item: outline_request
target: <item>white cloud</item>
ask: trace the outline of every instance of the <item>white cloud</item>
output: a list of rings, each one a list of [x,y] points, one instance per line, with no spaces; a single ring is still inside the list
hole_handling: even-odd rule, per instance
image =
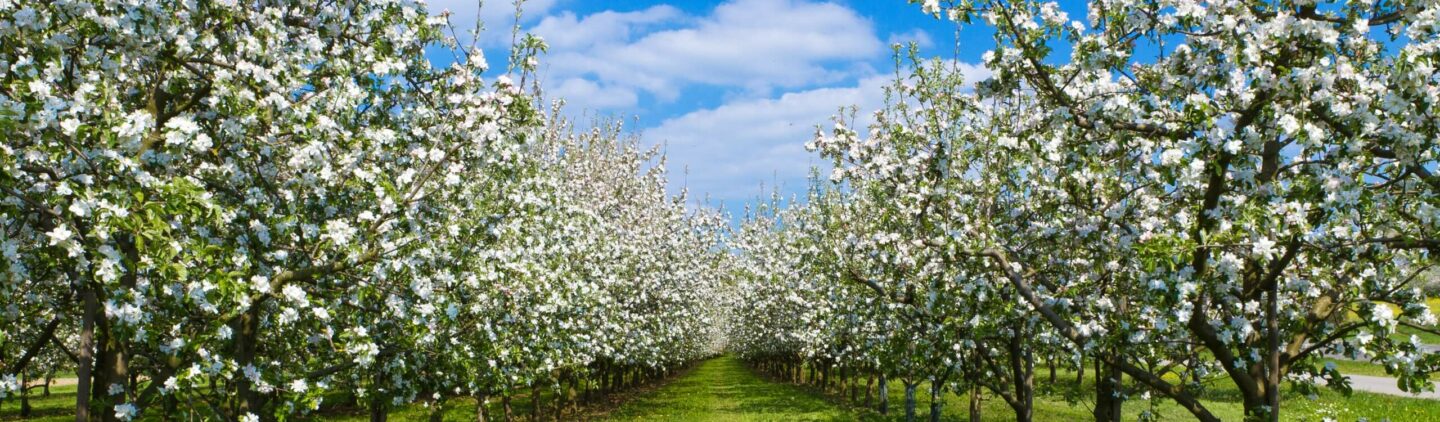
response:
[[[573,12],[565,11],[545,18],[529,30],[543,36],[552,49],[559,51],[574,51],[631,42],[635,34],[648,30],[659,24],[672,23],[685,18],[684,12],[667,5],[658,5],[640,11],[628,12],[604,11],[579,18]]]
[[[884,106],[884,88],[892,82],[892,75],[877,75],[864,78],[848,86],[819,88],[787,93],[774,98],[735,100],[714,108],[698,110],[667,120],[643,133],[644,140],[653,144],[666,143],[674,184],[687,183],[692,192],[710,193],[714,198],[723,201],[744,201],[761,194],[760,185],[779,182],[786,191],[793,193],[803,190],[812,165],[828,169],[828,164],[821,157],[804,149],[804,143],[812,139],[818,126],[827,131],[842,107],[856,106],[855,121],[848,124],[863,134],[873,119],[873,112]],[[960,62],[950,62],[963,76],[968,87],[990,77],[992,72],[982,65]],[[688,176],[679,171],[686,168],[690,171]]]
[[[683,182],[697,197],[707,194],[719,201],[745,201],[761,194],[760,183],[780,182],[788,193],[803,191],[811,165],[826,166],[825,161],[802,146],[814,136],[816,125],[827,128],[842,106],[858,105],[856,128],[867,125],[872,112],[883,105],[883,89],[892,77],[886,72],[876,73],[871,64],[889,63],[888,43],[915,41],[923,47],[933,47],[931,36],[919,29],[879,37],[870,21],[844,5],[814,0],[727,0],[704,14],[692,15],[665,4],[632,11],[606,11],[585,15],[553,10],[557,0],[531,0],[526,3],[525,27],[546,40],[551,51],[541,58],[540,74],[548,97],[567,100],[567,113],[600,112],[634,113],[637,107],[675,111],[700,87],[718,90],[724,103],[715,107],[689,111],[643,131],[646,143],[666,145],[671,176],[677,190]],[[502,48],[508,40],[513,8],[508,0],[488,0],[480,15],[490,29],[481,40],[486,49]],[[475,0],[434,0],[432,10],[451,8],[457,28],[472,26],[477,12]],[[988,77],[991,72],[980,66],[956,62],[968,85]]]
[[[820,158],[804,149],[804,144],[814,136],[816,126],[828,128],[832,118],[843,107],[854,105],[859,107],[857,127],[867,124],[869,115],[883,104],[883,89],[889,82],[889,76],[876,76],[861,80],[853,86],[822,88],[784,94],[775,98],[739,100],[715,108],[699,110],[667,120],[642,134],[648,143],[666,143],[673,182],[686,182],[693,192],[708,192],[717,200],[745,200],[760,194],[759,185],[778,181],[792,192],[804,188],[811,164],[823,164]],[[680,171],[688,167],[689,175]]]
[[[884,47],[875,35],[871,22],[851,9],[836,4],[794,0],[733,0],[717,6],[708,16],[688,17],[672,7],[660,6],[629,13],[604,12],[579,18],[567,13],[547,17],[534,27],[534,32],[552,42],[551,52],[542,60],[547,78],[565,79],[583,77],[607,88],[647,92],[664,102],[676,99],[684,87],[696,84],[738,89],[766,96],[772,89],[811,87],[851,79],[869,69],[862,63],[875,59]]]
[[[574,111],[587,111],[631,108],[637,105],[638,99],[634,91],[621,88],[602,86],[594,82],[581,78],[569,78],[559,83],[547,86],[547,97],[566,100],[567,108]]]

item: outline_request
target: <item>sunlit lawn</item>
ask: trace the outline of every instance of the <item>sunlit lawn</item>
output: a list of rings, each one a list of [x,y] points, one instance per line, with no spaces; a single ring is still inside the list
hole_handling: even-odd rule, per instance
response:
[[[828,401],[825,397],[801,387],[767,381],[759,377],[737,359],[727,356],[705,361],[691,373],[652,393],[635,398],[610,414],[607,420],[680,421],[806,421],[855,420],[856,414]]]
[[[1346,422],[1359,419],[1403,421],[1440,420],[1440,401],[1357,392],[1349,397],[1325,389],[1314,400],[1292,393],[1284,395],[1282,405],[1282,420],[1297,421],[1318,421],[1329,416]],[[1074,389],[1074,374],[1059,370],[1055,385],[1048,384],[1048,375],[1037,369],[1037,388],[1044,390],[1035,399],[1035,421],[1068,421],[1092,419],[1090,412],[1094,401],[1092,385],[1088,376],[1083,391]],[[1222,420],[1243,420],[1243,411],[1238,390],[1218,382],[1201,398],[1207,408]],[[1172,402],[1158,399],[1149,401],[1133,398],[1124,404],[1125,420],[1136,420],[1143,412],[1150,411],[1162,421],[1195,419],[1187,411]],[[968,420],[969,398],[947,393],[942,398],[944,420]],[[983,407],[983,421],[1014,421],[1014,413],[1000,398],[986,395]],[[903,419],[903,386],[893,383],[890,388],[890,419]],[[917,394],[917,414],[923,417],[928,414],[929,398],[927,385],[921,385]],[[865,410],[867,418],[878,416],[874,411]]]
[[[634,395],[609,413],[597,407],[584,410],[583,416],[614,420],[673,421],[822,420],[903,420],[903,386],[897,382],[890,385],[890,414],[886,415],[856,406],[835,394],[823,395],[816,389],[773,382],[753,372],[736,358],[726,356],[706,361],[660,388]],[[1440,420],[1440,401],[1356,392],[1350,397],[1324,390],[1314,400],[1291,393],[1284,398],[1282,419],[1292,421],[1318,421],[1327,416],[1346,421],[1359,419],[1403,421]],[[1037,369],[1037,383],[1042,391],[1035,400],[1036,421],[1068,421],[1089,419],[1093,395],[1088,377],[1083,389],[1074,389],[1074,373],[1059,370],[1055,384],[1049,384],[1047,372]],[[73,421],[74,386],[53,387],[51,397],[31,397],[35,421]],[[1239,420],[1242,416],[1239,394],[1219,381],[1202,397],[1208,408],[1223,420]],[[1148,409],[1162,420],[1191,420],[1190,415],[1173,403],[1162,400],[1147,401],[1136,398],[1125,403],[1126,420],[1133,420]],[[948,393],[942,397],[944,421],[968,420],[968,398]],[[466,398],[449,399],[444,421],[475,421],[474,401]],[[983,421],[1013,421],[1013,412],[1000,399],[986,395],[983,405]],[[314,419],[342,421],[363,421],[369,419],[362,408],[331,408]],[[422,405],[410,405],[390,413],[392,420],[426,420],[430,410]],[[1348,373],[1383,375],[1383,369],[1373,365],[1351,362],[1338,364]],[[0,420],[18,420],[19,400],[11,396],[0,405]],[[923,418],[929,413],[928,386],[920,385],[916,413]],[[529,399],[522,397],[512,401],[517,416],[529,414]],[[490,415],[498,421],[499,404],[491,402]],[[146,415],[145,420],[154,420],[156,415]],[[566,419],[579,419],[570,414]]]
[[[33,390],[30,400],[32,411],[30,419],[20,419],[20,401],[17,395],[0,401],[0,421],[14,421],[18,420],[51,422],[74,421],[75,385],[51,387],[51,396],[41,397],[38,389]],[[305,419],[333,421],[369,421],[368,411],[361,407],[342,404],[349,400],[344,394],[329,394],[321,411]],[[443,421],[476,421],[475,399],[468,397],[458,397],[447,399]],[[428,420],[430,409],[422,404],[413,404],[393,410],[389,415],[391,420],[402,421]],[[594,415],[614,407],[613,401],[629,397],[622,394],[580,409],[583,417],[587,419]],[[512,410],[518,419],[523,419],[530,414],[533,403],[525,393],[512,399]],[[487,407],[491,420],[501,420],[502,408],[498,399],[492,399]],[[542,400],[547,420],[552,416],[551,410],[553,395],[543,391]],[[145,421],[160,420],[159,413],[147,413],[137,419]],[[572,412],[565,415],[566,420],[578,418]],[[638,391],[648,391],[648,387],[640,387]],[[158,406],[150,412],[159,411]]]

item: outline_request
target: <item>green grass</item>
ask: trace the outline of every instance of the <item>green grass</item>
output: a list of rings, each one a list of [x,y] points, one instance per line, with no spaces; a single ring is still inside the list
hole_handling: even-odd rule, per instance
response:
[[[884,416],[871,409],[861,408],[836,395],[825,395],[813,388],[773,382],[755,373],[732,356],[724,356],[704,362],[660,388],[637,393],[610,413],[599,415],[601,420],[628,421],[761,421],[784,420],[833,421],[886,421],[903,419],[903,385],[895,381],[890,384],[890,413]],[[1318,421],[1326,417],[1347,421],[1360,419],[1402,421],[1440,420],[1440,401],[1356,392],[1350,397],[1323,390],[1314,400],[1287,392],[1282,405],[1283,421]],[[1037,379],[1041,392],[1035,400],[1035,421],[1052,422],[1090,419],[1090,405],[1094,401],[1089,378],[1079,390],[1074,388],[1074,374],[1060,371],[1056,383],[1050,386],[1044,369],[1037,367]],[[73,421],[74,386],[54,387],[50,398],[32,397],[36,421]],[[1224,381],[1217,382],[1201,398],[1208,408],[1223,420],[1241,420],[1242,412],[1238,393]],[[1148,409],[1162,420],[1194,420],[1186,411],[1165,400],[1144,401],[1134,397],[1124,405],[1125,420],[1132,420]],[[968,421],[968,397],[945,393],[941,398],[943,421]],[[1013,421],[1013,413],[1001,399],[986,394],[981,415],[985,421]],[[467,398],[449,399],[445,421],[474,421],[474,401]],[[367,421],[364,409],[331,409],[316,419],[335,421]],[[430,410],[417,403],[391,412],[392,421],[425,420]],[[1337,361],[1343,372],[1359,374],[1383,374],[1383,369],[1364,363]],[[19,400],[15,396],[0,402],[0,421],[18,420]],[[917,396],[917,415],[923,419],[929,412],[928,385],[921,384]],[[513,402],[517,416],[528,414],[529,399],[518,397]],[[498,403],[491,401],[491,416],[498,416]],[[587,409],[585,415],[597,416],[597,409]],[[156,415],[147,415],[146,420],[154,420]]]
[[[771,382],[761,378],[733,357],[723,356],[702,363],[690,373],[655,391],[632,399],[602,420],[632,421],[831,421],[856,420],[857,415],[831,403],[822,396],[801,387]]]
[[[848,420],[879,421],[904,420],[904,386],[898,382],[890,384],[890,413],[882,415],[872,409],[858,407],[835,395],[823,396],[817,389],[767,382],[732,357],[723,357],[704,363],[692,373],[653,393],[634,399],[609,415],[609,420]],[[1440,420],[1440,401],[1362,393],[1346,397],[1338,393],[1323,391],[1312,400],[1294,393],[1287,394],[1282,405],[1282,419],[1288,421],[1318,421],[1328,417],[1344,420]],[[1038,395],[1035,402],[1035,421],[1056,422],[1089,419],[1093,393],[1088,380],[1073,400],[1067,400],[1065,393],[1073,388],[1073,373],[1058,378],[1050,393]],[[1244,416],[1237,391],[1220,382],[1203,396],[1206,407],[1223,420],[1241,420]],[[1124,403],[1125,420],[1135,420],[1142,412],[1150,411],[1161,420],[1193,420],[1190,414],[1173,403],[1163,400],[1146,401],[1136,397]],[[968,421],[968,398],[948,393],[942,396],[942,421]],[[1014,413],[1000,398],[986,394],[982,406],[983,421],[1014,421]],[[926,418],[929,407],[928,385],[921,384],[917,393],[917,417]],[[1049,380],[1042,374],[1036,381],[1044,385]]]
[[[1343,374],[1376,376],[1387,377],[1394,377],[1386,372],[1384,366],[1366,361],[1357,361],[1345,359],[1327,359],[1326,362],[1331,362],[1335,363],[1338,370]],[[1440,380],[1440,375],[1431,373],[1431,381]]]
[[[1390,336],[1392,339],[1400,341],[1409,341],[1412,335],[1417,336],[1422,344],[1440,344],[1440,336],[1429,332],[1405,326],[1399,326],[1394,334]],[[1440,298],[1431,297],[1426,299],[1426,305],[1430,308],[1432,313],[1440,315]],[[1400,308],[1394,305],[1387,304],[1397,316],[1400,312]],[[1359,317],[1353,312],[1349,312],[1350,318],[1354,319]]]
[[[32,418],[23,420],[29,421],[61,422],[62,421],[74,421],[75,391],[75,386],[53,386],[49,397],[42,397],[39,388],[32,390],[29,402],[32,407]],[[13,395],[0,401],[0,421],[21,420],[19,416],[21,405],[21,401],[18,395]]]
[[[1357,392],[1348,397],[1325,389],[1312,400],[1290,391],[1283,396],[1281,419],[1287,421],[1319,421],[1329,417],[1344,421],[1351,421],[1360,419],[1402,421],[1440,420],[1440,401]],[[1055,422],[1092,419],[1090,412],[1094,400],[1092,378],[1087,378],[1083,389],[1077,392],[1073,389],[1074,373],[1059,372],[1055,386],[1048,386],[1048,375],[1037,368],[1037,389],[1052,391],[1037,394],[1034,405],[1034,420],[1038,422]],[[1201,398],[1207,409],[1224,421],[1243,420],[1243,410],[1238,391],[1222,380],[1211,387]],[[1157,398],[1151,402],[1133,397],[1124,404],[1124,420],[1135,420],[1145,411],[1150,411],[1161,420],[1194,420],[1190,413],[1172,402]],[[890,387],[890,415],[882,416],[870,409],[859,410],[862,420],[903,420],[903,384],[892,383]],[[968,421],[968,398],[952,394],[943,394],[942,399],[942,421]],[[985,421],[1013,421],[1014,413],[1000,398],[985,394],[981,419]],[[929,402],[928,385],[922,383],[917,394],[917,415],[921,417],[928,415]],[[1067,390],[1073,396],[1073,400],[1066,400]]]
[[[71,385],[52,387],[50,397],[39,397],[38,390],[31,396],[32,417],[28,419],[20,419],[20,401],[17,395],[0,401],[0,421],[20,421],[61,422],[74,420],[75,393],[76,387]],[[475,401],[470,398],[454,398],[447,401],[444,421],[475,421]],[[368,421],[368,414],[363,408],[350,408],[336,409],[332,408],[319,415],[318,419],[330,421]],[[391,411],[391,420],[404,421],[425,421],[429,414],[429,409],[423,405],[415,404]],[[528,415],[531,402],[526,399],[512,400],[512,407],[517,415]],[[497,399],[488,406],[491,415],[500,415],[500,404]],[[160,420],[159,414],[151,413],[138,418],[145,421]],[[326,398],[328,403],[338,403],[341,399],[333,400]],[[159,412],[158,407],[150,412]]]

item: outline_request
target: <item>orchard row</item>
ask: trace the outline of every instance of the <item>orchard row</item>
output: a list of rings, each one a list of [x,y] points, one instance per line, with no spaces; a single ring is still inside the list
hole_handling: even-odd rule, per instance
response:
[[[413,2],[56,1],[0,4],[0,234],[0,401],[55,370],[76,372],[76,419],[128,420],[139,417],[257,421],[305,416],[338,397],[382,420],[389,410],[419,402],[438,410],[457,395],[505,402],[519,393],[613,389],[722,350],[719,297],[729,255],[719,245],[728,220],[715,212],[686,208],[687,197],[667,194],[663,161],[615,125],[580,131],[537,103],[538,87],[526,86],[544,42],[528,37],[516,44],[505,76],[484,79],[488,61],[479,49],[456,42],[456,29]],[[437,48],[455,60],[447,67],[432,67]]]
[[[831,130],[820,131],[809,146],[831,161],[828,181],[817,174],[808,195],[783,208],[777,200],[755,212],[733,238],[741,274],[730,332],[730,347],[768,371],[796,379],[803,370],[843,385],[879,380],[903,383],[912,417],[916,387],[929,382],[933,394],[983,391],[1005,401],[1022,422],[1033,418],[1037,361],[1102,375],[1087,401],[1097,421],[1119,420],[1125,400],[1171,401],[1201,421],[1220,420],[1204,397],[1221,387],[1238,391],[1247,419],[1276,420],[1281,390],[1349,389],[1348,380],[1325,360],[1339,357],[1377,362],[1408,392],[1433,388],[1428,377],[1440,367],[1440,354],[1426,353],[1417,334],[1438,333],[1422,287],[1434,281],[1440,236],[1440,5],[1432,1],[1362,2],[1256,1],[1097,1],[1077,20],[1052,1],[927,0],[920,7],[940,19],[992,29],[996,48],[983,57],[991,76],[978,83],[961,78],[972,70],[953,60],[922,59],[901,50],[902,75],[888,91],[887,107],[869,116],[842,116]]]

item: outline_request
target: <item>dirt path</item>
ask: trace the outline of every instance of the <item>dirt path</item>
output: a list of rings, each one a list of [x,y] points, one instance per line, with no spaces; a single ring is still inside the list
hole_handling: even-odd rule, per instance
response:
[[[1362,391],[1383,394],[1417,398],[1434,399],[1440,399],[1440,388],[1435,391],[1417,394],[1408,393],[1399,389],[1394,378],[1386,377],[1359,375],[1350,375],[1345,375],[1350,378],[1353,389],[1357,391]],[[1439,382],[1436,387],[1440,387]]]
[[[74,378],[54,378],[50,384],[52,387],[63,386],[77,385],[78,379]],[[30,386],[38,386],[44,383],[44,379],[33,379],[27,384]]]

